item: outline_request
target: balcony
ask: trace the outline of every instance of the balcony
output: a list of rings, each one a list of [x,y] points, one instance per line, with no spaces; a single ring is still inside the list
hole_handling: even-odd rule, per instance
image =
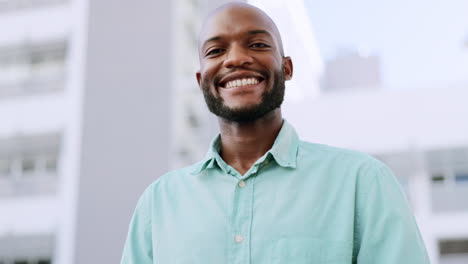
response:
[[[21,95],[29,95],[60,90],[64,89],[66,76],[65,66],[67,50],[67,43],[63,40],[55,40],[44,43],[25,43],[14,46],[0,47],[0,98]]]
[[[3,12],[8,12],[21,10],[28,9],[37,8],[56,5],[68,2],[70,0],[0,0],[0,14]]]
[[[57,190],[58,178],[58,170],[60,138],[59,134],[42,134],[44,135],[22,136],[0,140],[0,198],[11,197],[55,194]]]

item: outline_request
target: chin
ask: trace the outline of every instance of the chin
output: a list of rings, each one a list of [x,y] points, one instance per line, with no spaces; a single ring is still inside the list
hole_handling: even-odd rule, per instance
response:
[[[234,110],[253,109],[261,104],[261,101],[259,100],[254,100],[250,101],[244,100],[242,102],[226,104],[225,105],[229,108],[233,110]]]

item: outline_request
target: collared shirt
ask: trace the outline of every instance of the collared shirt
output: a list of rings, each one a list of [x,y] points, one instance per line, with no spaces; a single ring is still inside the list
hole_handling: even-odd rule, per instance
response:
[[[399,185],[389,169],[379,161],[365,154],[318,144],[300,141],[292,126],[285,121],[271,149],[262,156],[243,176],[220,158],[220,135],[214,139],[205,158],[195,165],[165,174],[148,187],[140,198],[131,221],[121,263],[126,264],[292,264],[320,263],[415,264],[429,263],[425,247],[407,201]]]

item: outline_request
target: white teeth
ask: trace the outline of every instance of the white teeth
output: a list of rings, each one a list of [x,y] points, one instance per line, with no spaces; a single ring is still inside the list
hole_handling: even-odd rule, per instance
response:
[[[227,82],[225,86],[226,88],[230,88],[242,86],[256,84],[260,82],[255,78],[243,78],[245,79],[240,79],[234,80]]]

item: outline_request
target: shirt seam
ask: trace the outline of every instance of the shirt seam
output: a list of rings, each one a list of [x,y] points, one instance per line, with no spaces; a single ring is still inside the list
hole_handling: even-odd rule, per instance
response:
[[[355,234],[357,234],[355,237],[354,241],[355,245],[357,243],[359,247],[355,250],[353,250],[353,258],[357,259],[359,255],[359,254],[363,249],[361,246],[362,242],[361,231],[362,231],[361,216],[361,212],[365,211],[366,209],[369,205],[369,195],[371,191],[372,191],[374,187],[373,186],[375,185],[380,174],[376,175],[372,175],[371,181],[370,181],[367,189],[361,196],[362,201],[363,199],[362,207],[358,204],[357,208],[356,217],[357,220]],[[376,166],[372,163],[368,163],[363,174],[369,175],[370,170]]]

